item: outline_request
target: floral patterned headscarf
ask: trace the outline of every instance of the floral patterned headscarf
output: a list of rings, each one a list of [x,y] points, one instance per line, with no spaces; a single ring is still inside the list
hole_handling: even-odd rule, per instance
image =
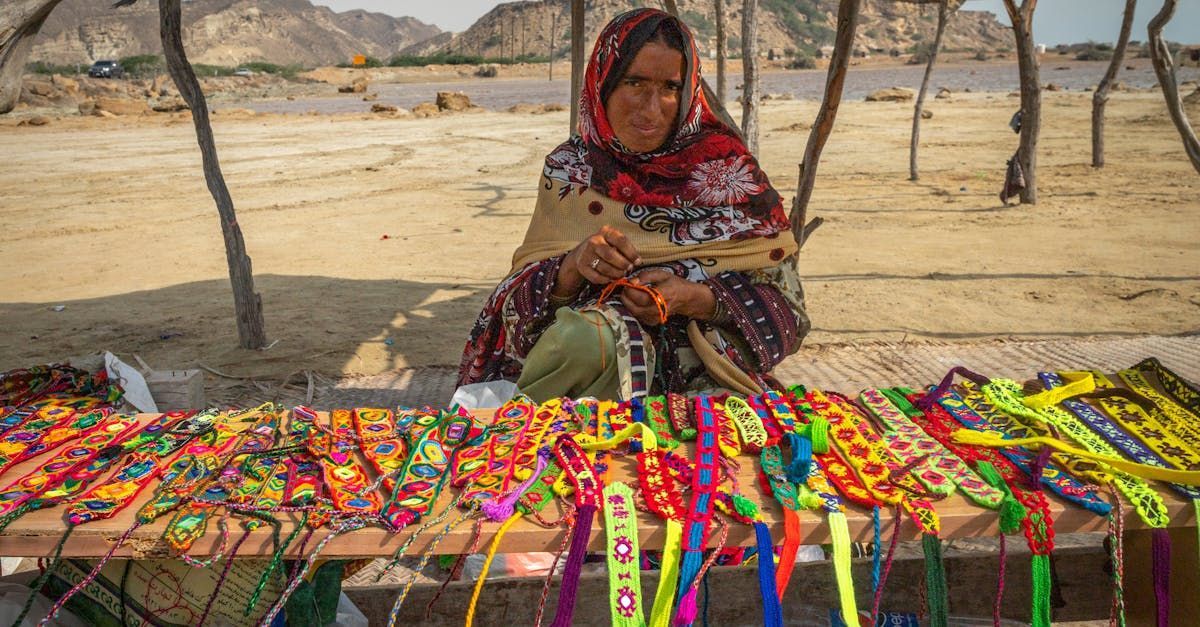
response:
[[[721,240],[774,235],[788,230],[790,226],[780,198],[739,136],[713,114],[701,88],[699,58],[692,34],[680,20],[660,10],[640,8],[615,17],[601,32],[588,63],[580,97],[578,136],[562,145],[547,157],[547,171],[583,161],[586,181],[578,181],[612,199],[634,207],[652,207],[677,213],[674,220],[708,222]],[[685,65],[679,114],[675,130],[662,147],[651,153],[635,153],[623,147],[610,126],[605,109],[605,85],[615,85],[642,47],[665,22],[672,22],[682,36]]]

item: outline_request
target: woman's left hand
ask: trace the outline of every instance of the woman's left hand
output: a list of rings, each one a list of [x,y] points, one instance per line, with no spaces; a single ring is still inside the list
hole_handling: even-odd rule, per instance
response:
[[[686,280],[665,269],[650,269],[637,274],[633,280],[651,286],[662,295],[668,307],[667,314],[684,316],[690,319],[709,320],[714,313],[716,306],[715,296],[707,285]],[[648,326],[656,326],[660,323],[658,307],[650,296],[644,292],[633,289],[624,289],[621,293],[621,301],[639,321]]]

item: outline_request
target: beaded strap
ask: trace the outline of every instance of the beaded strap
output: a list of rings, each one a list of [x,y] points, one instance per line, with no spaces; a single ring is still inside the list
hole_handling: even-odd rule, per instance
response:
[[[357,515],[377,514],[381,511],[383,502],[380,494],[375,490],[368,490],[370,482],[365,469],[358,460],[354,453],[358,448],[352,438],[355,432],[353,414],[349,409],[335,409],[330,414],[332,429],[331,449],[322,460],[324,479],[329,491],[335,510],[348,514]]]
[[[1135,365],[1132,369],[1145,373],[1153,373],[1164,390],[1178,403],[1194,414],[1200,415],[1200,389],[1181,377],[1177,374],[1163,365],[1157,358],[1149,357]]]
[[[526,396],[520,395],[508,401],[496,411],[487,430],[487,438],[477,443],[468,442],[461,447],[453,462],[451,476],[451,487],[461,489],[469,483],[484,490],[490,489],[500,484],[509,470],[507,461],[511,456],[514,444],[525,430],[538,405]]]
[[[363,455],[382,479],[382,486],[386,494],[395,489],[395,481],[392,475],[402,469],[408,454],[408,444],[397,424],[394,412],[390,409],[357,408],[353,410],[354,427],[360,442]]]
[[[975,412],[998,430],[1013,438],[1036,437],[1055,437],[1047,427],[1044,418],[1028,408],[1010,392],[999,388],[1000,379],[993,379],[989,384],[980,386],[968,381],[962,385],[963,393],[960,398]],[[1112,474],[1092,461],[1055,454],[1050,457],[1062,468],[1066,468],[1073,476],[1100,486],[1112,483]],[[1005,386],[1017,385],[1009,379]],[[1107,514],[1107,510],[1098,513]],[[1085,426],[1082,431],[1088,431]]]
[[[938,534],[939,518],[928,501],[907,495],[918,494],[921,489],[914,478],[906,473],[890,472],[902,466],[887,451],[880,442],[873,442],[865,436],[848,413],[839,405],[834,403],[819,390],[809,390],[807,399],[810,406],[828,420],[833,443],[841,451],[843,458],[854,467],[866,488],[882,503],[902,505],[924,533]]]
[[[1124,380],[1129,387],[1152,402],[1159,412],[1159,421],[1169,429],[1173,431],[1175,435],[1188,444],[1193,452],[1200,452],[1200,423],[1200,417],[1176,403],[1170,398],[1158,392],[1140,371],[1129,369],[1118,372],[1119,377]]]
[[[1062,471],[1055,464],[1046,464],[1040,472],[1040,483],[1048,487],[1057,494],[1099,515],[1107,515],[1112,506],[1100,499],[1095,492]],[[957,422],[971,430],[985,433],[990,432],[1006,438],[1009,436],[991,425],[987,420],[972,410],[954,390],[948,391],[935,402],[947,411]],[[1026,449],[1015,447],[1006,447],[1001,450],[1001,454],[1013,463],[1025,477],[1032,477],[1036,456]]]
[[[797,417],[793,408],[793,404],[797,399],[793,398],[791,402],[777,391],[769,390],[762,395],[762,400],[769,410],[774,420],[782,434],[794,433],[797,429]],[[800,392],[798,397],[803,399],[804,393],[803,388],[797,388]],[[790,393],[795,395],[795,390]]]
[[[736,427],[744,449],[750,453],[759,453],[767,443],[768,435],[762,421],[748,403],[740,397],[730,396],[724,404],[725,414]]]
[[[1042,420],[1068,435],[1085,449],[1095,454],[1119,457],[1120,452],[1099,435],[1073,416],[1053,405],[1048,405],[1036,410],[1026,406],[1021,386],[1011,379],[993,379],[991,384],[984,387],[984,391],[992,401],[1009,412],[1026,418],[1030,421]],[[1118,472],[1110,475],[1113,484],[1133,503],[1139,515],[1147,525],[1153,528],[1162,528],[1168,524],[1170,518],[1160,495],[1139,478]]]
[[[1004,493],[989,485],[972,470],[968,465],[923,431],[902,412],[879,390],[871,389],[861,393],[858,399],[891,430],[883,435],[893,451],[903,447],[904,443],[912,447],[915,451],[928,457],[927,464],[947,478],[975,503],[990,509],[998,509],[1004,498]]]
[[[645,399],[644,408],[646,421],[655,432],[659,444],[662,448],[673,450],[679,446],[679,441],[676,437],[672,422],[668,417],[667,397],[663,396],[650,396]]]
[[[713,409],[718,428],[717,437],[718,447],[722,455],[730,459],[735,458],[741,453],[742,445],[737,427],[733,421],[729,419],[725,411],[724,401],[713,399]]]
[[[44,419],[37,419],[29,421],[6,434],[0,441],[0,474],[22,462],[54,449],[66,442],[76,439],[93,428],[110,413],[110,409],[82,412],[71,412],[64,414],[55,414],[58,420]]]
[[[170,456],[191,440],[194,434],[212,426],[218,415],[215,411],[209,411],[186,418],[164,430],[161,436],[131,451],[115,474],[104,483],[93,487],[73,499],[66,509],[67,518],[72,526],[94,520],[110,518],[130,503],[150,481],[159,475],[173,460]]]
[[[1028,475],[1008,458],[994,449],[962,445],[955,440],[955,435],[960,431],[968,431],[955,420],[940,401],[928,405],[926,410],[918,416],[909,413],[910,418],[948,449],[971,465],[978,472],[982,463],[986,463],[998,473],[1015,498],[1026,510],[1021,521],[1031,552],[1037,555],[1048,555],[1053,548],[1054,531],[1048,502],[1041,490],[1031,490],[1028,486]],[[924,397],[917,394],[906,391],[909,406]],[[1002,507],[1002,521],[1004,512]]]
[[[618,482],[605,486],[603,503],[606,537],[606,561],[609,580],[609,599],[612,610],[612,625],[624,627],[644,626],[645,622],[642,610],[640,574],[638,559],[639,553],[637,519],[635,514],[633,493],[626,484]]]
[[[15,481],[0,491],[0,518],[6,517],[23,504],[45,491],[56,487],[64,481],[72,470],[86,465],[107,447],[117,445],[126,437],[130,436],[136,427],[136,419],[131,416],[114,415],[106,418],[94,428],[77,443],[63,450],[46,462],[39,468]]]
[[[687,396],[671,392],[667,394],[668,416],[681,441],[695,441],[696,433],[695,424],[690,412],[691,406]]]
[[[401,529],[418,520],[432,509],[449,474],[446,470],[452,463],[455,450],[462,444],[479,435],[476,423],[469,415],[461,414],[454,415],[444,414],[439,422],[435,416],[432,422],[419,416],[414,423],[424,428],[420,438],[413,446],[408,459],[393,492],[384,507],[383,519],[394,529]]]
[[[1107,416],[1083,401],[1072,399],[1062,399],[1061,404],[1069,410],[1080,420],[1128,457],[1142,464],[1167,468],[1172,467],[1166,460]],[[1057,373],[1039,373],[1039,378],[1049,390],[1059,389],[1064,383],[1064,378]],[[1200,498],[1200,488],[1177,484],[1170,484],[1172,489],[1189,498],[1196,499]],[[1077,373],[1088,380],[1092,380],[1091,373]]]
[[[203,441],[190,444],[182,450],[181,454],[163,473],[163,478],[151,499],[138,511],[137,519],[140,524],[148,524],[164,514],[174,510],[194,490],[219,472],[240,445],[240,431],[248,425],[230,420],[247,412],[230,413],[226,415],[226,421],[219,421],[215,424],[211,444]]]
[[[774,417],[772,413],[763,400],[762,395],[751,395],[746,398],[747,404],[755,414],[767,435],[767,442],[776,441],[782,437],[783,432],[779,423]]]

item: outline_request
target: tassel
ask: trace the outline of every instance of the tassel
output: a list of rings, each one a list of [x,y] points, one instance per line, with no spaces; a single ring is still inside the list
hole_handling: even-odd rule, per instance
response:
[[[694,441],[696,438],[698,433],[696,429],[691,427],[687,427],[680,431],[680,439],[686,441]]]
[[[515,506],[519,499],[532,485],[545,470],[549,461],[547,456],[539,454],[536,470],[521,484],[503,499],[488,499],[481,504],[480,509],[492,522],[501,522],[509,520],[515,514]]]
[[[691,625],[695,620],[698,614],[697,600],[698,592],[698,588],[693,586],[689,588],[688,592],[683,596],[672,624],[676,627],[681,627],[687,625]]]
[[[495,534],[473,591],[468,608],[465,621],[465,627],[472,627],[480,594],[501,540],[512,524],[521,518],[519,515],[513,515],[505,521]]]
[[[1152,563],[1153,583],[1157,612],[1157,627],[1168,627],[1169,623],[1170,595],[1169,584],[1171,562],[1171,543],[1169,532],[1165,529],[1155,529],[1152,533]]]
[[[782,627],[781,597],[776,592],[772,540],[766,524],[761,522],[755,522],[754,527],[756,535],[758,556],[758,574],[760,594],[762,599],[765,627]]]
[[[738,494],[733,494],[732,499],[735,511],[740,515],[744,517],[754,519],[758,517],[759,510],[757,505],[752,501]]]
[[[813,445],[811,440],[794,434],[787,434],[788,443],[792,450],[793,459],[785,468],[785,474],[789,482],[802,485],[806,483],[812,461]]]
[[[942,542],[937,536],[930,534],[923,534],[922,541],[925,559],[925,568],[927,595],[927,606],[931,627],[946,627],[948,620],[947,582],[943,559]]]
[[[1051,627],[1050,594],[1051,580],[1050,576],[1049,557],[1045,555],[1032,555],[1031,560],[1032,582],[1033,591],[1031,623],[1033,627]]]
[[[559,595],[559,602],[552,627],[569,627],[572,622],[579,580],[585,556],[593,519],[597,508],[591,504],[585,504],[578,507],[577,512],[577,517],[572,534],[568,557],[565,567]]]

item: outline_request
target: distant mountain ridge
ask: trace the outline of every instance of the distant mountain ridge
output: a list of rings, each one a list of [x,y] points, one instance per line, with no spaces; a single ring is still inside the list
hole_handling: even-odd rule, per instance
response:
[[[556,58],[569,55],[570,0],[526,0],[499,4],[463,32],[417,43],[401,51],[405,54],[420,55],[454,53],[492,57],[548,57],[551,52],[551,33],[554,38],[553,54]],[[798,51],[815,54],[821,47],[832,44],[836,26],[837,0],[760,0],[758,32],[760,53]],[[933,40],[936,23],[936,8],[886,0],[863,0],[855,42],[856,50],[862,53],[906,52],[914,45]],[[1011,48],[1012,32],[987,11],[958,11],[950,20],[943,45],[948,49],[965,50]],[[709,57],[716,45],[715,4],[714,0],[678,0],[679,13],[696,36],[701,53]],[[613,17],[636,6],[660,7],[658,2],[642,0],[587,0],[585,4],[585,28],[589,51],[601,28]],[[726,35],[730,55],[740,55],[742,2],[728,1],[724,5]]]
[[[356,53],[386,58],[405,47],[440,34],[442,29],[410,17],[397,17],[359,10],[337,13],[325,6],[315,6],[307,0],[193,0],[183,3],[184,42],[191,62],[231,66],[250,61],[315,66],[349,62]],[[29,60],[58,64],[87,63],[103,58],[118,58],[142,54],[161,54],[157,2],[142,0],[130,7],[113,9],[107,0],[64,0],[50,15],[37,37]]]
[[[306,0],[192,0],[183,4],[184,40],[192,62],[231,66],[252,61],[315,66],[348,62],[356,53],[387,59],[396,54],[425,55],[456,53],[489,57],[562,58],[570,52],[570,0],[521,0],[498,5],[461,33],[450,33],[410,17],[398,17],[358,10],[339,13]],[[37,38],[29,60],[56,64],[89,63],[98,59],[160,53],[157,5],[151,0],[142,0],[132,6],[114,10],[105,0],[64,0],[50,15]],[[836,23],[837,0],[760,0],[758,34],[760,52],[786,55],[798,51],[813,55],[832,42]],[[933,8],[888,0],[863,0],[855,46],[859,53],[903,53],[933,38],[937,14]],[[949,23],[944,44],[947,49],[988,50],[1011,47],[1011,32],[986,11],[958,11]],[[708,0],[678,0],[681,15],[695,34],[702,54],[710,57],[715,47],[715,2]],[[647,0],[586,0],[586,36],[590,46],[604,24],[618,14],[636,6],[659,6],[658,2]],[[740,54],[741,2],[725,1],[726,35],[731,56]]]

